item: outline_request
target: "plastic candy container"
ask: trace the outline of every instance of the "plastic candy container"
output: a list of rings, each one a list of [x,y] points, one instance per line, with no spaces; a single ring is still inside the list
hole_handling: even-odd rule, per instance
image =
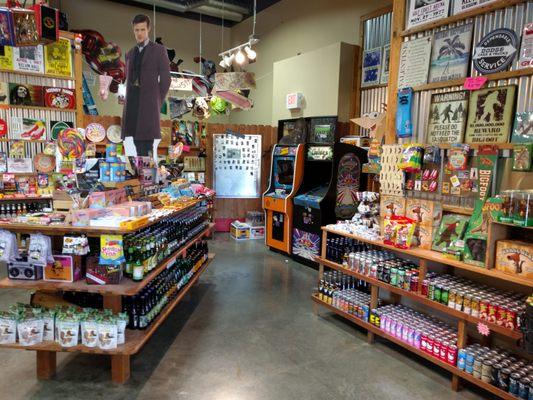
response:
[[[417,143],[413,144],[408,144],[404,145],[404,149],[402,155],[402,159],[398,166],[402,170],[413,173],[421,171],[424,151],[423,145]]]

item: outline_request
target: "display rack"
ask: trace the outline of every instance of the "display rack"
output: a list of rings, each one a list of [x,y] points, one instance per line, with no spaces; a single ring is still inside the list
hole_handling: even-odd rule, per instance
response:
[[[379,289],[389,291],[397,303],[402,297],[407,298],[433,310],[437,311],[457,320],[458,334],[457,345],[459,349],[466,347],[468,335],[468,325],[481,323],[486,325],[490,331],[516,344],[523,337],[520,331],[512,330],[467,314],[431,300],[421,294],[421,285],[419,285],[418,292],[410,292],[368,276],[343,267],[339,264],[326,259],[326,247],[328,235],[332,234],[353,239],[358,241],[419,259],[419,282],[424,281],[430,262],[441,264],[491,277],[503,281],[521,285],[527,288],[533,287],[533,280],[506,274],[500,271],[473,266],[444,256],[439,252],[415,248],[411,249],[402,249],[386,244],[381,241],[372,240],[359,236],[338,231],[328,227],[323,227],[322,250],[321,257],[317,258],[319,265],[319,281],[324,273],[324,267],[333,269],[369,283],[371,288],[370,309],[378,308]],[[516,397],[478,379],[454,366],[443,362],[411,346],[368,323],[332,306],[313,295],[312,299],[316,304],[321,305],[368,330],[367,338],[369,343],[373,343],[375,334],[401,346],[445,369],[452,373],[452,390],[458,390],[460,386],[460,379],[464,379],[497,395],[504,399],[512,399]]]
[[[96,354],[105,354],[111,356],[111,372],[113,383],[124,383],[130,378],[130,356],[136,354],[150,338],[205,270],[214,257],[214,254],[209,254],[208,260],[196,271],[191,279],[179,292],[177,297],[169,303],[146,330],[126,330],[126,343],[112,350],[103,350],[96,348],[91,348],[81,345],[65,348],[54,342],[46,342],[32,346],[23,346],[19,344],[9,344],[0,346],[19,349],[32,350],[36,351],[37,357],[37,378],[48,379],[56,373],[56,352],[78,352]],[[210,223],[209,225],[170,256],[158,264],[142,281],[138,282],[125,278],[118,285],[90,285],[83,281],[72,282],[20,281],[6,278],[0,281],[0,288],[33,290],[51,292],[61,292],[68,291],[97,293],[103,296],[103,307],[117,313],[122,311],[122,296],[130,296],[138,293],[163,271],[169,267],[177,258],[185,254],[187,250],[197,242],[210,234],[215,224]],[[68,233],[82,233],[92,237],[113,233],[121,234],[132,233],[155,224],[158,220],[153,220],[140,225],[136,229],[86,228],[81,228],[64,225],[60,227],[17,224],[1,224],[0,228],[20,233],[45,233],[56,236],[62,236]],[[194,202],[189,205],[177,211],[173,215],[180,213],[199,203]]]

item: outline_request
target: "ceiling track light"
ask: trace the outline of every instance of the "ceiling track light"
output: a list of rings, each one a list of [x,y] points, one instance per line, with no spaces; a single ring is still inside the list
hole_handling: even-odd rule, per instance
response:
[[[239,65],[243,65],[246,61],[253,62],[257,59],[257,55],[256,51],[252,49],[252,46],[258,43],[260,40],[253,36],[251,36],[248,42],[239,45],[231,49],[225,51],[219,54],[222,60],[219,65],[223,68],[229,68],[233,65],[233,61]]]

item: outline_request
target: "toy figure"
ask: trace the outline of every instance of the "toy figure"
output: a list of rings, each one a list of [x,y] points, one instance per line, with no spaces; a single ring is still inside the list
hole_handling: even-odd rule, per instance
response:
[[[515,272],[518,274],[522,273],[522,268],[524,263],[523,259],[522,262],[520,258],[520,253],[512,253],[507,255],[507,260],[511,261],[514,265],[515,269]]]

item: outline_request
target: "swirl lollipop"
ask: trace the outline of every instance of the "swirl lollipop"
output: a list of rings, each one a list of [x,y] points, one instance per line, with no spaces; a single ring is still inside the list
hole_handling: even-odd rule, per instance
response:
[[[58,136],[57,146],[62,156],[68,159],[73,159],[80,158],[84,154],[85,148],[85,143],[84,138],[81,132],[76,129],[72,128],[68,128],[61,131]]]

